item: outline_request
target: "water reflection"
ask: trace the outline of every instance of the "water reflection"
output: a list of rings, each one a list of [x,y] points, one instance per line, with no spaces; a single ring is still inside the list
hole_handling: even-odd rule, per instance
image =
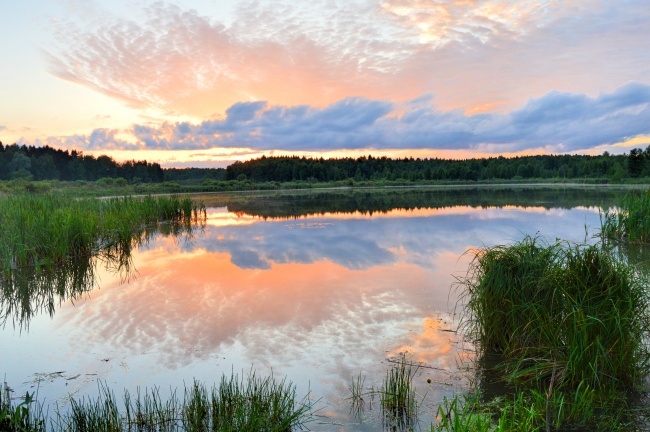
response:
[[[99,268],[112,275],[117,276],[121,284],[127,282],[136,276],[132,254],[134,249],[144,247],[155,237],[161,235],[177,240],[182,238],[185,244],[190,244],[195,237],[197,230],[202,229],[205,221],[197,224],[187,223],[165,223],[143,228],[128,238],[104,248],[94,255],[73,260],[69,260],[60,265],[19,267],[4,271],[0,277],[0,327],[4,328],[9,323],[21,331],[29,329],[30,320],[43,312],[53,318],[57,308],[69,301],[72,305],[85,294],[92,292],[100,286],[97,274]]]
[[[27,315],[37,323],[27,336],[0,333],[0,345],[13,346],[3,359],[10,383],[29,382],[36,372],[67,371],[65,377],[87,377],[41,384],[41,393],[55,399],[70,392],[93,393],[95,378],[106,379],[116,390],[157,385],[163,389],[178,386],[195,378],[213,383],[221,374],[253,368],[261,374],[287,375],[304,395],[309,390],[324,401],[323,413],[329,413],[330,425],[309,427],[316,430],[331,430],[333,422],[345,424],[340,430],[377,430],[377,424],[353,424],[345,398],[352,378],[364,374],[367,387],[379,388],[391,361],[407,351],[410,360],[427,366],[418,371],[416,386],[433,409],[442,396],[466,383],[459,377],[455,362],[471,354],[455,332],[453,311],[457,294],[449,288],[467,270],[469,248],[512,242],[534,233],[580,241],[598,226],[599,205],[614,205],[617,194],[610,191],[540,190],[496,191],[496,195],[472,189],[448,191],[334,192],[261,195],[243,194],[201,196],[208,208],[204,227],[181,235],[172,228],[165,232],[151,233],[130,255],[138,277],[128,279],[101,265],[86,273],[89,290],[33,301]],[[20,307],[23,296],[6,309],[12,317]],[[58,293],[55,283],[43,282],[43,289]],[[37,292],[38,282],[31,289],[25,281],[24,292]],[[93,289],[91,280],[101,280],[101,289]],[[46,311],[47,320],[38,318],[38,309]],[[38,349],[44,356],[31,355]]]

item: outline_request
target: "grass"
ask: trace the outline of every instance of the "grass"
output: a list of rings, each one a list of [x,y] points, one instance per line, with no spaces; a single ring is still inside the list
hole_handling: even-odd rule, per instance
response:
[[[629,194],[625,196],[619,210],[611,210],[601,213],[601,236],[607,239],[619,241],[625,241],[633,243],[646,243],[650,242],[650,189],[641,195]]]
[[[157,233],[176,236],[185,235],[191,236],[195,226],[205,220],[205,207],[202,203],[176,196],[135,198],[131,197],[104,199],[80,199],[59,195],[12,195],[0,199],[0,264],[2,268],[0,276],[0,327],[12,319],[14,327],[27,328],[31,318],[42,311],[53,315],[57,305],[69,298],[75,298],[95,288],[95,269],[99,263],[127,278],[131,270],[131,250]]]
[[[406,357],[402,355],[400,362],[395,365],[388,370],[382,387],[380,390],[380,400],[383,416],[384,424],[392,430],[410,430],[416,425],[418,414],[418,405],[416,399],[416,392],[413,386],[413,378],[417,370],[417,366],[414,367],[411,363],[407,362]]]
[[[41,431],[45,429],[45,422],[43,418],[41,406],[35,405],[34,395],[27,392],[22,402],[16,405],[12,401],[10,390],[5,381],[0,388],[0,431],[8,432]]]
[[[157,389],[137,394],[134,399],[126,390],[121,405],[112,391],[104,384],[99,383],[99,397],[93,398],[71,399],[69,409],[59,409],[51,419],[40,410],[30,409],[35,400],[30,397],[18,405],[13,404],[8,387],[4,384],[0,398],[0,430],[13,432],[52,431],[89,432],[154,431],[204,431],[227,432],[243,431],[258,432],[288,432],[298,429],[311,420],[313,403],[308,399],[297,400],[295,385],[285,380],[275,380],[272,376],[261,378],[251,371],[248,375],[240,377],[236,374],[222,377],[219,385],[209,389],[203,384],[196,381],[189,387],[185,387],[183,400],[178,399],[175,391],[164,401]]]
[[[140,242],[151,230],[165,221],[178,224],[187,224],[205,217],[205,206],[190,199],[175,196],[165,197],[148,197],[140,198],[128,197],[104,199],[75,199],[69,196],[52,194],[44,195],[16,194],[0,198],[0,224],[3,228],[0,232],[0,258],[5,275],[13,269],[27,266],[48,267],[103,253],[117,255],[129,252],[132,246]]]
[[[458,432],[509,432],[514,431],[527,432],[559,430],[570,431],[617,431],[622,432],[638,430],[633,422],[631,410],[625,401],[613,395],[604,399],[598,399],[593,389],[583,387],[571,394],[556,392],[549,398],[546,393],[533,390],[520,391],[485,402],[481,401],[480,395],[476,393],[458,394],[451,398],[444,398],[438,409],[438,423],[431,426],[431,431]]]
[[[593,245],[575,244],[559,240],[550,243],[537,237],[527,237],[512,245],[488,247],[476,251],[467,275],[459,280],[464,311],[460,326],[476,346],[479,360],[487,356],[500,358],[496,369],[514,392],[485,403],[468,404],[458,399],[444,401],[439,411],[440,430],[483,430],[486,410],[491,420],[488,430],[546,430],[574,427],[596,430],[628,430],[633,417],[627,403],[629,393],[641,389],[650,372],[649,355],[647,343],[650,318],[646,277],[626,261],[616,257],[603,243]]]
[[[597,390],[633,389],[650,371],[646,338],[650,322],[645,277],[633,267],[616,259],[603,245],[576,245],[561,241],[548,244],[538,238],[527,237],[512,246],[496,246],[477,251],[467,276],[460,281],[467,310],[462,327],[476,343],[480,353],[497,352],[502,355],[505,369],[513,381],[530,380],[547,383],[554,379],[555,389],[574,388],[583,383]]]
[[[365,408],[365,401],[364,397],[369,393],[364,393],[365,376],[362,376],[360,372],[357,377],[352,379],[351,384],[349,385],[351,405],[351,413],[358,417]]]

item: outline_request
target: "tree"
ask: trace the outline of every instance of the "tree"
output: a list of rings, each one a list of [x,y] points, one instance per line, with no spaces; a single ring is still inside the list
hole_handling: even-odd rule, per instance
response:
[[[628,172],[631,177],[639,177],[644,168],[645,162],[645,155],[641,149],[635,148],[630,151],[628,158]]]
[[[32,176],[30,171],[31,165],[31,160],[21,152],[16,152],[13,157],[9,164],[9,170],[11,174],[11,178],[28,178]]]

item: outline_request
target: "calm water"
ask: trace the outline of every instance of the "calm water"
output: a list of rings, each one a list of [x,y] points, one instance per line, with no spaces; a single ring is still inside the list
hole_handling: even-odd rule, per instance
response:
[[[7,320],[0,333],[0,371],[17,394],[38,389],[40,400],[66,407],[70,396],[96,395],[98,379],[106,382],[119,396],[125,387],[134,395],[138,388],[157,386],[163,395],[196,379],[212,384],[224,373],[246,373],[252,368],[259,374],[286,377],[297,385],[299,395],[319,399],[317,418],[308,426],[313,430],[378,430],[378,405],[368,406],[360,418],[350,415],[349,386],[354,376],[365,376],[365,387],[378,389],[392,361],[405,352],[409,360],[422,364],[415,381],[416,390],[424,397],[423,413],[432,412],[443,397],[465,388],[467,375],[457,367],[459,358],[471,355],[471,347],[449,330],[455,329],[456,292],[451,289],[456,277],[464,275],[471,256],[465,251],[482,246],[515,242],[527,234],[581,241],[597,232],[600,208],[614,205],[625,192],[610,189],[500,190],[454,188],[443,190],[216,195],[200,197],[208,204],[207,225],[191,234],[176,237],[159,234],[133,254],[130,272],[117,273],[98,264],[87,293],[42,307],[41,311],[20,319],[21,308],[2,298],[3,315]]]

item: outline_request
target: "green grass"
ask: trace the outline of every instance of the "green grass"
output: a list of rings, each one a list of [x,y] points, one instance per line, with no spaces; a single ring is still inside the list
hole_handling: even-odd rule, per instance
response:
[[[629,389],[640,383],[650,370],[646,340],[650,320],[646,278],[631,266],[618,260],[602,245],[576,245],[561,241],[548,244],[538,238],[527,237],[515,245],[490,247],[477,251],[467,276],[460,282],[467,311],[461,326],[476,343],[480,354],[495,352],[502,354],[504,368],[512,382],[530,380],[538,382],[549,382],[553,377],[556,389],[575,388],[582,383],[598,390]]]
[[[575,244],[559,240],[549,243],[537,237],[526,237],[513,245],[487,247],[476,251],[467,275],[458,281],[464,313],[460,327],[476,346],[478,359],[496,356],[499,360],[495,369],[512,390],[504,396],[482,403],[467,404],[458,399],[444,401],[439,411],[440,430],[534,430],[554,430],[562,428],[585,428],[589,430],[630,430],[633,414],[627,403],[629,395],[642,388],[650,372],[650,357],[647,344],[650,321],[647,278],[638,269],[614,254],[602,243],[593,245]],[[491,418],[491,426],[484,426],[486,410]]]
[[[49,194],[43,195],[17,194],[0,198],[0,224],[3,228],[0,232],[0,258],[5,274],[13,269],[27,266],[48,267],[103,253],[115,255],[130,251],[131,247],[139,243],[163,222],[179,224],[189,224],[205,217],[205,206],[190,199],[174,196],[137,198],[129,197],[102,199],[75,199],[70,196]]]
[[[121,404],[110,389],[104,384],[99,383],[99,397],[92,398],[71,399],[69,409],[58,409],[54,416],[50,417],[39,408],[31,397],[17,405],[11,400],[9,390],[5,382],[0,397],[0,431],[23,432],[41,431],[92,432],[156,431],[273,432],[288,432],[301,429],[305,423],[311,421],[313,404],[308,398],[297,400],[295,385],[285,379],[278,381],[272,376],[259,378],[252,370],[248,375],[239,377],[236,373],[222,377],[219,385],[209,389],[203,384],[196,381],[184,390],[184,396],[181,401],[174,390],[167,399],[163,399],[157,389],[137,394],[134,399],[126,390]]]
[[[555,392],[550,396],[546,393],[530,389],[519,391],[509,395],[498,397],[489,401],[481,401],[480,395],[475,393],[458,394],[451,398],[444,398],[438,409],[438,422],[431,427],[431,431],[460,432],[508,432],[515,431],[526,432],[559,430],[570,431],[618,431],[623,432],[640,430],[634,425],[634,412],[619,395],[610,395],[600,399],[594,390],[587,387],[582,387],[571,393]]]
[[[612,210],[606,211],[601,214],[601,235],[606,239],[636,243],[650,243],[650,190],[640,195],[630,194],[625,196],[619,210]]]
[[[382,387],[379,392],[380,394],[380,402],[383,415],[384,425],[392,429],[403,430],[409,430],[413,428],[417,422],[419,406],[416,400],[416,391],[413,385],[413,377],[417,371],[417,367],[408,362],[403,354],[399,363],[395,365],[388,370]]]

